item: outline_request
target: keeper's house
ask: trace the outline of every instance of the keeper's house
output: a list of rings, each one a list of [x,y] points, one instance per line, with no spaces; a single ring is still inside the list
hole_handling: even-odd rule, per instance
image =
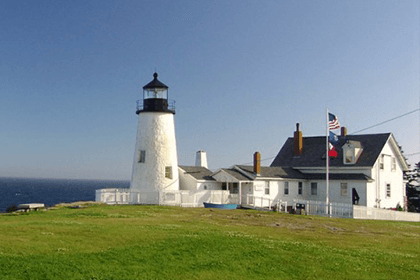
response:
[[[278,199],[292,206],[299,200],[304,200],[326,202],[326,141],[325,136],[313,137],[303,137],[298,125],[294,137],[288,138],[270,166],[260,166],[260,153],[254,153],[254,166],[235,165],[229,168],[221,168],[214,172],[202,167],[180,167],[180,181],[181,189],[209,190],[228,190],[231,198],[241,205],[256,204],[258,199],[262,199],[267,207],[269,203],[274,205]],[[394,208],[398,206],[405,207],[405,183],[403,179],[403,170],[407,170],[408,166],[392,133],[357,135],[346,135],[344,127],[336,147],[337,157],[330,157],[329,178],[329,184],[330,202],[336,203],[353,204],[370,207],[381,208]]]
[[[337,157],[330,157],[329,171],[330,201],[333,202],[357,204],[369,207],[384,208],[394,208],[398,206],[405,207],[406,203],[405,190],[405,183],[403,179],[403,171],[409,168],[392,133],[357,135],[346,135],[346,129],[342,128],[339,141],[335,146]],[[271,167],[280,167],[286,170],[291,169],[300,173],[304,180],[300,178],[292,178],[285,180],[279,190],[284,198],[288,197],[325,201],[326,195],[326,182],[325,178],[326,170],[326,137],[303,137],[298,125],[293,137],[287,139],[280,151],[271,164]]]

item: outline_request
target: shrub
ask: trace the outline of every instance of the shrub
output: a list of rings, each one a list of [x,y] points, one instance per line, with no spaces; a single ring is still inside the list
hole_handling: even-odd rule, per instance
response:
[[[6,212],[9,213],[14,212],[18,210],[18,207],[14,204],[12,204],[6,208]]]

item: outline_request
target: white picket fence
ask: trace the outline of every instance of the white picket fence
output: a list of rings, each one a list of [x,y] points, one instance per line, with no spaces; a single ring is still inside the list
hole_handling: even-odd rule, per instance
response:
[[[364,219],[385,220],[420,222],[420,214],[389,210],[385,209],[371,208],[363,206],[339,203],[331,203],[327,206],[325,202],[321,201],[301,200],[285,201],[250,195],[243,195],[240,202],[238,194],[230,194],[229,191],[216,190],[194,191],[182,190],[184,191],[150,192],[136,192],[132,191],[128,188],[110,188],[108,189],[101,189],[96,191],[96,201],[111,204],[155,204],[188,207],[203,207],[203,202],[207,202],[224,204],[228,203],[239,204],[257,209],[264,209],[282,212],[291,212],[301,214],[326,216],[330,217]]]
[[[259,197],[251,195],[247,195],[242,197],[242,204],[258,209],[265,208],[269,210],[275,210],[281,212],[290,212],[311,215],[317,215],[334,217],[349,218],[353,218],[353,207],[351,204],[335,203],[330,203],[328,207],[326,203],[321,201],[300,200],[286,201],[281,200],[277,199],[271,199],[264,197]]]
[[[298,200],[288,201],[274,200],[262,197],[258,197],[251,195],[242,198],[242,204],[258,209],[265,208],[265,209],[274,210],[281,212],[291,212],[300,214],[324,216],[340,218],[368,219],[377,220],[407,221],[412,222],[420,222],[420,213],[413,213],[383,209],[373,208],[357,205],[331,202],[328,206],[324,201]]]
[[[323,201],[299,200],[294,200],[292,205],[302,205],[306,214],[311,215],[316,215],[333,217],[346,218],[353,218],[353,204],[338,203],[332,202],[328,205]]]
[[[134,192],[127,188],[109,188],[105,189],[101,189],[97,190],[96,191],[95,201],[102,202],[108,204],[159,204],[159,192]]]
[[[204,206],[203,202],[206,202],[222,204],[232,203],[231,198],[229,191],[225,190],[206,190],[200,191],[182,190],[180,191],[169,191],[160,193],[160,204],[167,205],[187,207],[202,207]]]
[[[173,191],[138,192],[125,188],[126,189],[118,188],[109,188],[107,189],[102,189],[96,190],[96,201],[108,204],[155,204],[188,207],[204,207],[203,202],[220,203],[220,204],[233,203],[230,201],[236,199],[230,195],[229,191],[217,190],[189,191],[191,190]]]
[[[420,222],[420,213],[415,213],[407,212],[382,209],[368,207],[356,205],[354,205],[353,218],[356,219],[362,219],[385,220],[403,221],[416,222]]]
[[[287,201],[283,201],[278,199],[271,199],[264,197],[260,197],[248,194],[243,196],[242,197],[241,201],[241,205],[251,207],[258,209],[263,209],[265,208],[269,210],[274,210],[280,212],[286,212],[287,210]]]

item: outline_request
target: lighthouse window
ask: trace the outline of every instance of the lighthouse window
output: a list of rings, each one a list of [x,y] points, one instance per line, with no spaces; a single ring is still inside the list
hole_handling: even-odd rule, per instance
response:
[[[172,179],[172,166],[166,166],[165,169],[165,177],[167,178]]]
[[[145,150],[140,150],[139,153],[139,157],[138,161],[139,163],[143,163],[145,162],[146,152]]]

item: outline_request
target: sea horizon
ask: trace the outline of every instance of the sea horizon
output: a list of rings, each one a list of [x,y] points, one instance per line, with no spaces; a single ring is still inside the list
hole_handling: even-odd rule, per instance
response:
[[[97,189],[110,188],[125,188],[129,187],[130,180],[93,179],[72,179],[50,178],[1,177],[0,178],[0,212],[5,212],[9,206],[30,203],[42,203],[46,206],[52,206],[61,203],[68,203],[78,201],[95,201],[95,193]]]

